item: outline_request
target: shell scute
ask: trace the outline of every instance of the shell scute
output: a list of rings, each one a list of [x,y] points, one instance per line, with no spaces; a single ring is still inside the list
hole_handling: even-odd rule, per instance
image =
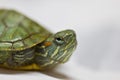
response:
[[[27,17],[20,13],[13,10],[0,10],[0,50],[9,50],[13,51],[14,49],[14,51],[18,50],[22,50],[28,48],[29,48],[38,44],[44,41],[44,40],[48,38],[48,36],[52,33],[50,32],[46,29],[37,23],[33,21]]]

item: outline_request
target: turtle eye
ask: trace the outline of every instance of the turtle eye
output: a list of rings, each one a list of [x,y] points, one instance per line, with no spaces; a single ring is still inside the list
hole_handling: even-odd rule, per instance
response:
[[[55,39],[56,43],[61,44],[65,43],[64,42],[64,40],[62,38],[58,37],[56,38]]]

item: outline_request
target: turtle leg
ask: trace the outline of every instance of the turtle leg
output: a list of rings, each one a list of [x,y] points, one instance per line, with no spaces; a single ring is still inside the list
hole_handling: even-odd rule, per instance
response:
[[[19,51],[15,51],[11,53],[10,57],[9,57],[7,62],[8,64],[9,65],[13,67],[24,66],[31,64],[32,64],[34,57],[34,49],[25,49],[27,50]]]
[[[9,56],[9,52],[5,51],[0,51],[0,64],[1,64],[5,63]]]

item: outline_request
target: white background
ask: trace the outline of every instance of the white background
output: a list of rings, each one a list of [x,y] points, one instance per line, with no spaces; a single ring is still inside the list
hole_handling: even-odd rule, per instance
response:
[[[54,32],[55,32],[66,29],[73,29],[76,31],[78,43],[78,46],[71,58],[70,61],[65,64],[63,64],[58,67],[53,71],[42,72],[38,71],[18,71],[6,70],[0,69],[0,79],[3,80],[26,80],[30,79],[33,80],[56,80],[60,79],[71,80],[120,80],[120,28],[120,0],[0,0],[0,8],[10,8],[15,9],[23,13],[39,23],[43,25],[50,30]]]

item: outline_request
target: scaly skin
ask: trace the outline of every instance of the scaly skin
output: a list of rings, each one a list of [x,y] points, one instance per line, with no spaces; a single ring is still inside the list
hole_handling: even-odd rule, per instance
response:
[[[76,35],[74,31],[72,30],[66,30],[58,32],[55,34],[53,34],[35,22],[21,14],[13,10],[0,10],[0,66],[3,67],[11,69],[26,70],[41,70],[51,68],[55,66],[60,63],[65,63],[69,59],[76,47],[77,43],[76,39]]]

